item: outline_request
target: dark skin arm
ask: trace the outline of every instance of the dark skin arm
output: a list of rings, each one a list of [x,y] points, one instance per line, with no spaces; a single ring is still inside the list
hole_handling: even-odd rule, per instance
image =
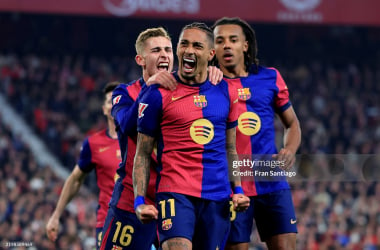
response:
[[[235,161],[239,161],[236,149],[236,128],[232,128],[227,130],[226,135],[226,146],[227,154],[229,165],[229,176],[233,176],[233,170],[237,171],[232,166],[232,162]],[[243,194],[233,194],[232,199],[232,201],[234,205],[234,209],[237,211],[242,211],[246,210],[249,206],[250,205],[250,201],[249,197],[248,197]],[[232,188],[236,187],[237,186],[241,186],[241,183],[240,176],[235,176],[234,175],[233,180],[231,183]]]
[[[301,130],[299,122],[294,110],[293,107],[289,107],[289,108],[280,114],[279,115],[285,130],[284,133],[284,147],[276,154],[272,156],[280,161],[284,161],[285,164],[284,169],[287,170],[291,168],[295,162],[295,155],[300,145],[301,141]]]
[[[144,134],[138,133],[137,141],[136,154],[134,159],[133,174],[133,183],[134,193],[135,197],[140,196],[146,197],[150,174],[151,155],[153,151],[155,140],[153,137]],[[148,223],[154,219],[157,219],[158,214],[158,210],[152,205],[140,204],[136,209],[136,214],[139,220],[143,223]]]

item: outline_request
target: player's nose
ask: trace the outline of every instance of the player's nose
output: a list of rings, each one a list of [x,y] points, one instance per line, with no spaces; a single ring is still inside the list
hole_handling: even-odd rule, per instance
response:
[[[225,49],[230,48],[230,43],[228,42],[224,42],[223,47]]]

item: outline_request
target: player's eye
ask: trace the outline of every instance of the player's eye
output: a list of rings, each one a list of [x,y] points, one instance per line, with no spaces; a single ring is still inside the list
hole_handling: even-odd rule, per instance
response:
[[[204,46],[200,43],[194,43],[194,47],[200,49],[204,48],[202,47]]]
[[[188,42],[186,41],[181,41],[180,44],[182,46],[187,46],[188,44]]]

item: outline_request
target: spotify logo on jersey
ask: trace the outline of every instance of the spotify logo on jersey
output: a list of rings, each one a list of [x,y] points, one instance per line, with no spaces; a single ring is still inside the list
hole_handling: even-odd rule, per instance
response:
[[[261,126],[261,122],[260,118],[256,113],[252,112],[245,112],[241,114],[238,119],[238,127],[241,133],[248,136],[255,135],[260,130]]]
[[[213,139],[214,135],[214,129],[213,125],[209,120],[205,119],[199,119],[195,121],[194,121],[190,128],[190,135],[194,142],[198,143],[203,145],[208,143]]]

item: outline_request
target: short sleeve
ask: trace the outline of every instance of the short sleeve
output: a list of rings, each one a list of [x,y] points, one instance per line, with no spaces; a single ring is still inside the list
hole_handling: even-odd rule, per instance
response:
[[[148,87],[145,93],[143,94],[138,103],[138,129],[137,127],[138,132],[144,134],[148,135],[152,137],[156,137],[160,129],[160,125],[162,113],[162,96],[159,90],[159,85],[153,85]]]
[[[89,172],[93,169],[95,165],[92,162],[92,155],[90,146],[88,138],[87,138],[83,141],[82,145],[79,158],[78,163],[79,168],[84,172]]]

